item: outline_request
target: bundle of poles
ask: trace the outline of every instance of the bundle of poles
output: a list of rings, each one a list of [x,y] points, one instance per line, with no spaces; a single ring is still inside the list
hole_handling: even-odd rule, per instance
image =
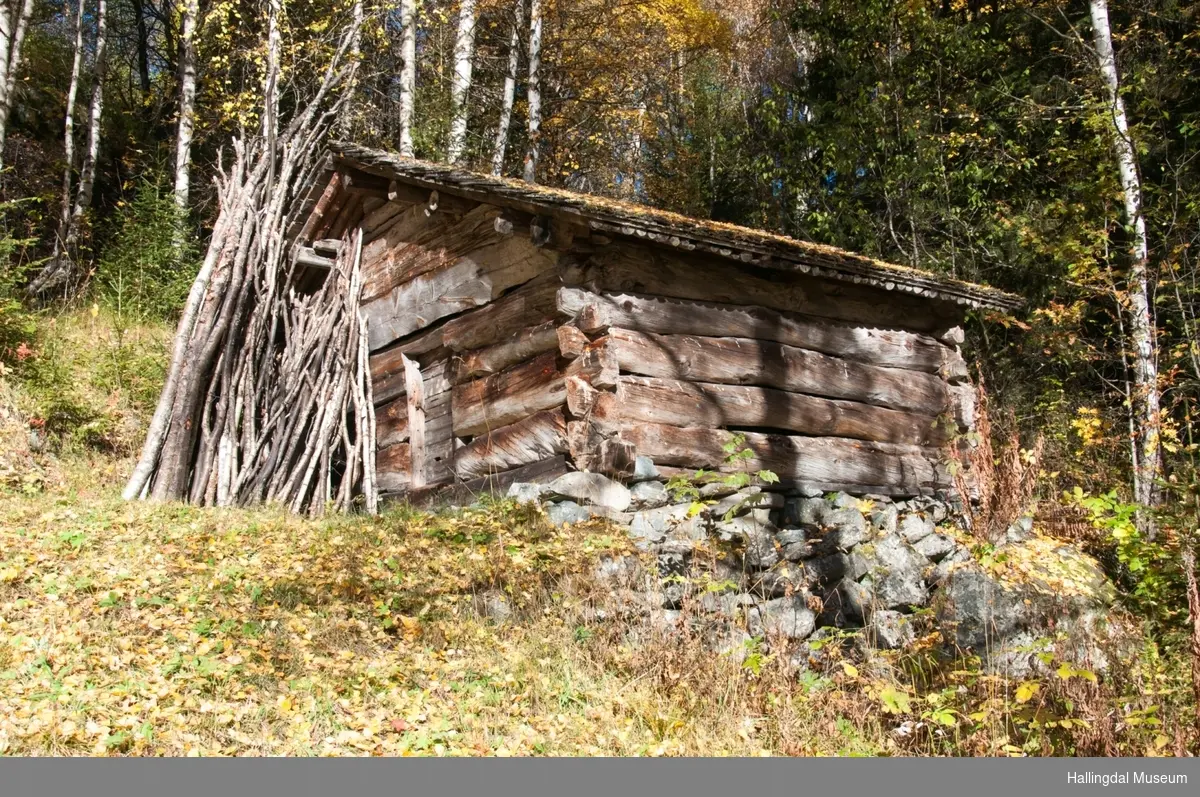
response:
[[[348,56],[356,31],[346,32],[318,86],[285,129],[278,129],[277,80],[266,80],[262,131],[233,141],[231,166],[218,166],[217,189],[220,209],[204,261],[190,291],[176,334],[170,367],[139,461],[124,491],[125,499],[150,498],[228,507],[273,501],[299,513],[317,514],[360,506],[371,513],[377,510],[374,470],[374,424],[365,322],[359,314],[361,237],[356,232],[341,241],[338,258],[318,289],[304,291],[303,270],[290,254],[287,234],[301,211],[301,193],[324,165],[324,144],[357,66]]]

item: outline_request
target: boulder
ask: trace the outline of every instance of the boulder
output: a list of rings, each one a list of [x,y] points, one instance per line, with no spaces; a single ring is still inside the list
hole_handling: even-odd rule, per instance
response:
[[[600,474],[580,471],[575,471],[563,475],[546,485],[545,494],[567,498],[585,504],[593,505],[621,512],[629,508],[632,499],[629,490],[624,486]]]
[[[717,522],[712,527],[724,539],[742,539],[745,545],[745,564],[748,570],[761,570],[769,568],[779,561],[779,553],[776,548],[775,541],[776,527],[759,514],[762,510],[758,510],[750,515]]]
[[[610,589],[625,588],[632,588],[643,584],[645,576],[645,570],[637,556],[627,555],[620,556],[602,555],[593,570],[593,578]]]
[[[536,503],[541,500],[545,486],[541,484],[516,482],[511,484],[507,492],[507,497],[515,501],[519,504]]]
[[[652,459],[643,455],[635,456],[633,473],[630,479],[630,483],[636,483],[660,479],[660,474]]]
[[[1102,668],[1107,660],[1099,643],[1107,636],[1115,590],[1096,561],[1073,546],[1042,538],[1033,538],[1025,542],[1008,546],[1004,572],[994,573],[975,562],[963,563],[952,569],[934,600],[935,615],[942,634],[960,649],[971,650],[987,657],[993,667],[999,663],[1018,676],[1036,665],[1036,641],[1041,640],[1062,654],[1069,650],[1072,664]]]
[[[635,512],[629,522],[629,532],[639,546],[661,542],[669,533],[695,540],[703,539],[706,535],[705,520],[701,515],[689,516],[690,504],[676,504],[667,506]]]
[[[867,626],[868,639],[877,649],[894,650],[899,649],[913,642],[916,637],[911,618],[897,611],[882,609],[871,613]]]
[[[920,513],[908,513],[899,518],[897,531],[901,538],[911,544],[915,543],[934,533],[935,525],[932,519]]]
[[[806,498],[802,497],[792,499],[786,502],[783,515],[784,526],[814,529],[818,529],[824,516],[833,509],[829,502],[821,498]]]
[[[593,515],[591,508],[581,506],[573,501],[567,500],[547,504],[546,510],[550,523],[555,526],[579,523],[591,519]]]
[[[895,505],[890,503],[876,506],[871,512],[869,519],[871,525],[880,537],[897,532],[899,513]]]
[[[779,636],[793,640],[806,638],[816,629],[816,619],[814,613],[807,607],[807,596],[802,594],[768,601],[750,608],[747,613],[748,630],[752,636],[774,637]]]
[[[824,598],[822,610],[818,620],[820,626],[831,626],[840,628],[861,626],[865,618],[871,614],[873,595],[868,585],[864,585],[844,577]]]
[[[781,529],[776,536],[777,541],[781,549],[782,558],[793,562],[814,557],[819,553],[819,541],[809,540],[805,530],[797,528]]]
[[[722,519],[728,514],[741,515],[756,509],[773,509],[783,507],[785,502],[784,496],[778,493],[770,493],[764,492],[758,487],[748,487],[721,499],[707,509],[710,516],[716,519]]]
[[[913,545],[914,550],[935,562],[939,561],[956,549],[957,543],[953,538],[947,535],[936,533],[925,537]]]
[[[845,553],[838,552],[831,554],[817,557],[809,560],[804,563],[807,572],[812,583],[828,588],[846,576],[852,571],[851,556]]]
[[[476,612],[481,616],[499,623],[505,622],[512,617],[513,611],[511,604],[505,595],[497,590],[489,590],[476,594],[473,598],[473,605]]]
[[[635,509],[651,509],[661,507],[669,503],[669,497],[668,492],[662,483],[655,481],[644,481],[635,484],[630,488],[631,504]]]
[[[825,514],[820,525],[826,530],[821,542],[821,547],[823,551],[831,552],[836,550],[847,551],[868,538],[868,529],[862,514],[857,509],[845,508],[832,511]]]
[[[805,589],[807,582],[807,574],[803,566],[786,561],[782,561],[777,563],[769,569],[752,575],[749,579],[749,587],[751,591],[768,598],[780,597],[801,592]]]
[[[833,508],[838,509],[852,509],[857,510],[859,506],[859,499],[845,492],[836,492],[828,499]]]
[[[871,572],[877,603],[884,608],[891,609],[924,605],[929,598],[923,578],[924,570],[928,565],[926,558],[917,552],[897,534],[885,537],[876,544],[872,553],[873,565]]]

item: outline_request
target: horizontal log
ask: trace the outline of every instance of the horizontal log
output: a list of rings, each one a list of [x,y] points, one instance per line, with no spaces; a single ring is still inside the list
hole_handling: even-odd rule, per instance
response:
[[[296,263],[306,267],[324,270],[331,270],[336,264],[336,259],[319,254],[311,247],[302,247],[296,249]]]
[[[948,405],[947,385],[932,374],[857,363],[812,351],[769,342],[738,338],[715,338],[644,333],[613,327],[606,339],[624,373],[696,382],[755,385],[806,394],[851,400],[888,408],[914,411],[931,416],[939,415]]]
[[[636,457],[635,447],[632,443],[606,434],[598,425],[589,420],[573,420],[567,423],[567,444],[573,462],[578,469],[596,473],[600,473],[620,478],[625,478],[632,475]]]
[[[452,414],[455,436],[466,437],[487,433],[538,412],[561,406],[566,402],[566,378],[578,377],[597,385],[611,386],[616,381],[617,371],[609,349],[602,343],[591,348],[564,368],[559,369],[557,353],[550,351],[496,374],[467,382],[453,387]]]
[[[453,351],[463,351],[482,348],[499,342],[523,329],[554,319],[554,299],[559,280],[555,273],[547,272],[505,294],[498,300],[483,307],[450,319],[438,326],[416,334],[384,350],[372,354],[370,360],[375,403],[379,405],[403,391],[402,380],[395,378],[402,371],[401,362],[402,356],[418,357],[435,352],[445,346]]]
[[[496,473],[543,460],[566,451],[566,422],[561,408],[537,413],[514,423],[477,437],[468,444],[455,452],[455,473],[461,481],[492,473]]]
[[[622,375],[618,380],[615,393],[597,393],[591,415],[593,420],[614,431],[632,424],[647,422],[679,426],[777,429],[813,436],[823,436],[927,446],[945,443],[946,433],[933,416],[878,407],[858,402],[823,398],[762,387],[687,382],[675,380]]]
[[[364,304],[361,312],[368,322],[369,345],[373,350],[426,327],[440,319],[488,304],[510,289],[554,268],[557,254],[552,250],[536,249],[523,237],[513,236],[495,244],[478,249],[448,265],[423,274],[394,288],[387,296]]]
[[[387,202],[379,207],[366,213],[360,225],[364,233],[374,233],[386,224],[411,207],[410,204],[398,202]]]
[[[318,254],[325,257],[335,258],[340,254],[343,244],[342,240],[338,239],[323,239],[312,242],[312,248]]]
[[[936,373],[948,368],[966,368],[957,352],[927,335],[903,331],[873,328],[811,318],[761,307],[679,300],[622,293],[597,294],[583,289],[564,287],[559,290],[556,303],[560,314],[573,318],[577,328],[594,334],[610,327],[621,327],[646,332],[745,338],[774,342],[824,353],[870,364]]]
[[[622,430],[621,438],[634,444],[638,455],[648,456],[658,465],[723,470],[772,471],[782,479],[799,484],[832,484],[869,486],[874,491],[895,495],[914,494],[951,486],[938,449],[827,437],[809,437],[744,433],[745,446],[752,451],[752,457],[728,465],[725,446],[734,440],[734,433],[715,429],[645,423]]]
[[[464,352],[455,358],[455,383],[477,377],[497,373],[513,365],[556,348],[558,344],[558,336],[556,332],[556,322],[549,321],[537,326],[523,329],[496,344]]]
[[[697,301],[756,306],[860,324],[925,332],[939,331],[959,323],[961,309],[925,298],[870,287],[746,266],[737,266],[713,257],[696,254],[685,258],[660,249],[632,244],[613,245],[593,256],[582,271],[580,284],[607,291],[658,295]]]
[[[778,492],[786,492],[801,489],[828,492],[850,492],[860,495],[880,495],[903,496],[932,494],[936,492],[936,488],[920,488],[907,492],[898,488],[878,485],[849,484],[844,482],[825,482],[806,480],[801,482],[787,478],[781,478],[778,482],[764,483],[757,480],[753,482],[767,491]],[[704,468],[702,475],[700,469],[660,465],[655,465],[663,481],[678,479],[691,483],[705,484],[724,477]]]

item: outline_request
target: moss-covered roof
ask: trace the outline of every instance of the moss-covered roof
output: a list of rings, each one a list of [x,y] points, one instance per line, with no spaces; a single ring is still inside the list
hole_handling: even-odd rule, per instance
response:
[[[1021,306],[1022,298],[991,287],[943,277],[925,271],[886,262],[825,245],[806,242],[770,232],[720,222],[701,220],[628,202],[473,173],[446,165],[403,157],[398,154],[337,141],[329,146],[335,161],[374,174],[458,196],[535,213],[568,218],[600,232],[648,241],[665,247],[710,253],[753,266],[800,272],[826,278],[876,286],[968,306],[1010,310]]]

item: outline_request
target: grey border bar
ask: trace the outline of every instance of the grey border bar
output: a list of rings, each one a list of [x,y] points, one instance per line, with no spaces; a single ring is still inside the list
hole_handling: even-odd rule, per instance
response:
[[[373,797],[377,795],[443,795],[477,797],[539,797],[543,795],[690,797],[791,795],[907,797],[1036,797],[1043,794],[1058,797],[1149,795],[1168,797],[1200,795],[1200,759],[503,759],[0,759],[0,797],[133,797],[239,795],[302,797]],[[1138,772],[1164,780],[1183,776],[1187,783],[1138,782]],[[1126,776],[1130,782],[1103,785],[1102,776]]]

